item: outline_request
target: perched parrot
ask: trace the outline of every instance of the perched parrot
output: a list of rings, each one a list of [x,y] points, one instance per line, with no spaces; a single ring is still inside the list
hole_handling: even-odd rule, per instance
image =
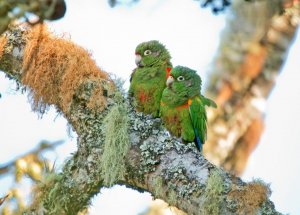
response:
[[[136,103],[136,107],[137,111],[143,112],[147,114],[151,114],[155,117],[159,117],[160,102],[162,93],[166,86],[166,81],[170,72],[172,65],[170,61],[171,57],[168,51],[163,44],[155,40],[151,40],[153,41],[144,42],[138,45],[135,51],[136,57],[135,62],[137,66],[134,70],[131,76],[130,81],[129,96],[134,98]]]
[[[211,106],[216,108],[217,106],[215,102],[205,97],[200,93],[201,87],[201,79],[199,75],[197,75],[196,71],[182,66],[177,66],[172,69],[166,82],[167,88],[164,89],[161,100],[160,114],[164,124],[171,134],[181,138],[187,142],[195,142],[198,150],[201,151],[207,136],[207,119],[205,106]]]

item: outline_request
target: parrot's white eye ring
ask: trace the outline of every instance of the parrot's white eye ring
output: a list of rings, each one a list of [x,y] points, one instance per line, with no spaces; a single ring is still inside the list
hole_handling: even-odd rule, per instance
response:
[[[186,79],[182,76],[180,76],[176,79],[179,81],[184,81]]]
[[[151,50],[145,50],[144,55],[146,56],[151,54],[152,53]]]

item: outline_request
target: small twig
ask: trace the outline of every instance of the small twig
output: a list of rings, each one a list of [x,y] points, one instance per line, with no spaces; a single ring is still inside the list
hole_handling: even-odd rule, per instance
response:
[[[4,164],[1,164],[0,167],[0,176],[8,172],[14,165],[16,161],[17,160],[31,154],[38,154],[42,152],[43,151],[47,150],[52,149],[64,143],[66,141],[60,140],[58,141],[56,141],[51,144],[44,141],[41,142],[37,148],[22,155],[16,157],[15,159]]]
[[[9,194],[7,194],[7,195],[1,198],[0,199],[0,207],[4,202],[9,196]]]
[[[45,17],[43,18],[50,19],[52,18],[50,17],[54,14],[56,5],[57,5],[57,0],[53,0],[50,6],[49,5],[49,9],[46,11],[45,11],[43,16]]]

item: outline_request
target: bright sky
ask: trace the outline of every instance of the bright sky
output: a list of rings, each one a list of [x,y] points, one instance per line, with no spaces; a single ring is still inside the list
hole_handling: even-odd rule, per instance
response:
[[[220,30],[224,27],[224,15],[215,16],[208,10],[201,9],[198,2],[191,0],[143,0],[134,6],[121,6],[111,9],[106,1],[92,0],[85,1],[79,0],[68,0],[68,10],[66,16],[59,21],[51,24],[51,28],[59,34],[64,33],[76,43],[91,51],[98,65],[104,70],[127,80],[128,87],[128,78],[134,66],[134,50],[137,44],[149,40],[157,39],[167,46],[172,56],[173,65],[183,65],[197,70],[204,80],[205,85],[206,74],[218,46]],[[300,54],[300,36],[292,49],[287,63],[268,102],[266,122],[266,129],[260,144],[251,157],[248,168],[244,175],[244,179],[261,178],[270,184],[273,191],[272,198],[278,210],[285,213],[300,214],[300,205],[295,201],[299,198],[300,188],[299,182],[300,174],[300,165],[297,158],[300,151],[300,132],[296,130],[300,128],[300,100],[295,100],[300,94],[300,85],[296,83],[300,78],[300,73],[294,70],[300,67],[300,61],[296,59]],[[67,134],[66,121],[52,110],[40,120],[36,114],[31,112],[26,96],[14,91],[14,84],[6,79],[0,72],[0,91],[3,96],[0,100],[0,163],[5,162],[20,154],[31,149],[42,139],[55,140],[64,139],[68,142],[54,152],[48,153],[49,157],[57,158],[56,163],[61,164],[76,148],[76,138],[70,139]],[[148,193],[142,195],[135,191],[119,186],[109,190],[105,189],[94,199],[91,214],[114,215],[133,215],[142,212],[151,201],[151,197]],[[7,177],[1,180],[1,184],[8,184],[0,187],[0,196],[4,194],[11,181]]]

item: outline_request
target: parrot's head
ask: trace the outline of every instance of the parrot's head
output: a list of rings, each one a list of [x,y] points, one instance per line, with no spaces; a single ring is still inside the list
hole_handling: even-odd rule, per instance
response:
[[[181,66],[177,66],[172,69],[169,77],[168,78],[166,83],[167,87],[175,93],[181,93],[185,92],[184,94],[190,98],[200,94],[201,86],[202,81],[201,80],[200,76],[198,75],[196,71],[186,67]]]
[[[170,61],[171,57],[168,51],[163,44],[162,44],[156,40],[152,40],[150,41],[141,43],[137,46],[135,51],[136,57],[135,62],[138,67],[146,67],[150,66],[161,65],[165,63],[169,63],[170,65]]]

